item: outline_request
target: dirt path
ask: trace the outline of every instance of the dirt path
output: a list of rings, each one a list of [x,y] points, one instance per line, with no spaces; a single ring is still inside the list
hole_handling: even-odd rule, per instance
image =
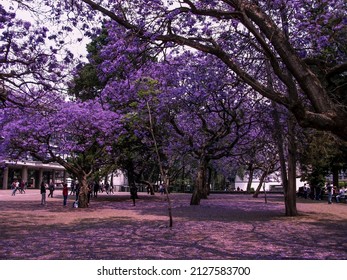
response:
[[[61,191],[56,191],[55,198],[47,198],[47,206],[40,206],[40,195],[38,190],[30,190],[25,194],[18,194],[12,197],[9,190],[0,190],[0,259],[96,259],[252,259],[347,259],[347,204],[335,204],[329,205],[325,202],[299,199],[297,206],[300,213],[300,217],[284,217],[283,198],[277,195],[269,196],[267,205],[262,197],[255,199],[247,195],[235,195],[211,194],[208,200],[203,200],[200,206],[189,206],[190,194],[172,194],[174,228],[168,228],[167,204],[164,196],[159,195],[151,196],[141,192],[135,208],[131,202],[128,194],[120,193],[108,196],[104,194],[92,199],[89,209],[72,209],[73,198],[69,197],[68,207],[63,208]]]

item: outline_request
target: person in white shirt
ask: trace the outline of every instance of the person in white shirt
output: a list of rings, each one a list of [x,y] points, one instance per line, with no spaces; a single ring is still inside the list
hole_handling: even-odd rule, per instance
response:
[[[336,201],[339,202],[340,202],[340,198],[345,198],[346,191],[345,187],[342,187],[340,190],[338,195],[336,195]]]

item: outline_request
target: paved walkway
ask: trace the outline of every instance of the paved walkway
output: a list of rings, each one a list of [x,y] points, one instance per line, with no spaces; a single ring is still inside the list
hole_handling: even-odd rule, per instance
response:
[[[72,209],[73,197],[69,197],[68,207],[63,207],[61,191],[56,191],[54,198],[47,198],[47,206],[41,206],[39,190],[28,190],[26,194],[19,194],[12,196],[10,190],[0,190],[0,259],[56,259],[92,259],[96,260],[107,259],[210,259],[218,260],[237,259],[347,259],[347,204],[335,204],[329,205],[325,202],[298,199],[299,217],[284,217],[283,197],[277,195],[269,196],[267,205],[262,197],[255,199],[248,195],[235,195],[211,194],[208,200],[203,200],[200,206],[189,206],[190,194],[170,194],[173,208],[174,227],[169,229],[167,203],[163,195],[152,196],[140,193],[135,207],[130,203],[129,194],[119,193],[112,195],[101,194],[97,199],[93,197],[89,209]]]

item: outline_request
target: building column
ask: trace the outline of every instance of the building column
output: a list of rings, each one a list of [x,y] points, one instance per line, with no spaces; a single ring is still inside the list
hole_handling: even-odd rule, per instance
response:
[[[27,166],[23,166],[21,172],[22,170],[21,177],[21,178],[24,183],[28,181],[28,168]]]
[[[3,170],[3,184],[2,189],[7,189],[8,185],[8,180],[9,168],[7,167],[6,166]]]

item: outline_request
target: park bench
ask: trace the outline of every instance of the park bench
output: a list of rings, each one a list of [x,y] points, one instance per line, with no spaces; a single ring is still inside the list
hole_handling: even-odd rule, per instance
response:
[[[343,202],[347,203],[347,199],[345,194],[344,196],[339,197],[339,201],[340,203]],[[335,194],[337,195],[334,195],[335,201],[337,202],[336,196],[339,194]]]

